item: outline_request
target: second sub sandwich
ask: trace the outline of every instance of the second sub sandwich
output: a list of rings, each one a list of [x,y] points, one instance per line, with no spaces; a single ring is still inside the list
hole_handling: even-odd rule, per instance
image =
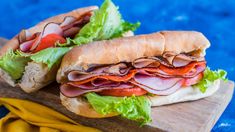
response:
[[[101,118],[119,115],[126,118],[140,122],[144,124],[151,121],[151,106],[157,106],[186,101],[195,100],[209,96],[217,91],[220,83],[219,79],[225,77],[226,73],[223,71],[212,71],[207,67],[205,57],[205,50],[211,45],[203,34],[193,31],[163,31],[146,35],[139,35],[130,37],[94,42],[74,48],[65,55],[62,61],[61,66],[57,74],[57,81],[61,84],[60,88],[62,104],[69,110],[79,115],[91,118]]]
[[[116,6],[112,2],[111,0],[105,0],[99,10],[96,6],[87,7],[74,10],[68,13],[58,15],[45,20],[34,26],[26,30],[23,30],[17,35],[9,41],[7,43],[4,47],[0,49],[0,74],[2,78],[12,86],[18,86],[28,93],[36,91],[50,83],[55,81],[57,71],[62,57],[67,52],[75,45],[79,45],[88,43],[94,41],[109,39],[126,36],[128,31],[132,35],[133,35],[132,31],[136,29],[139,25],[139,23],[133,24],[127,22],[123,20]]]

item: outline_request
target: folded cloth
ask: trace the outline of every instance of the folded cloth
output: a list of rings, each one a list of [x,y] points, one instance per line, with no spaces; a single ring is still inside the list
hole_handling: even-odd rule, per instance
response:
[[[30,101],[17,99],[7,98],[0,98],[0,104],[4,105],[10,112],[4,117],[0,120],[0,132],[58,132],[63,131],[88,132],[99,131],[99,130],[81,125],[69,118],[49,108],[39,104]]]

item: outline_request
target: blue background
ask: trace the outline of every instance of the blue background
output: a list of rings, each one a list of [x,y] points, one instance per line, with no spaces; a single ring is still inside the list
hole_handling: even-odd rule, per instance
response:
[[[114,0],[115,4],[119,6],[124,19],[132,22],[141,21],[141,27],[137,30],[136,34],[150,33],[162,30],[196,30],[202,32],[211,42],[211,47],[207,50],[207,54],[206,58],[209,66],[213,69],[223,68],[229,73],[228,76],[230,80],[235,80],[235,76],[234,72],[235,68],[235,48],[234,44],[235,38],[235,0],[185,0],[118,0]],[[19,32],[22,28],[26,28],[30,27],[44,19],[57,14],[69,11],[76,8],[92,5],[100,5],[103,0],[25,0],[0,0],[0,36],[5,37],[9,39]],[[235,97],[227,108],[213,129],[213,131],[235,131],[235,116],[234,112],[235,102]],[[0,117],[6,113],[5,108],[0,108]]]

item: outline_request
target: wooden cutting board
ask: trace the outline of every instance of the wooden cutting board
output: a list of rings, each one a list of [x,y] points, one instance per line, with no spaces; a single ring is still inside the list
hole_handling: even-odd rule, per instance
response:
[[[162,131],[169,131],[180,132],[184,131],[201,132],[210,131],[223,112],[230,101],[232,97],[234,89],[234,82],[230,81],[226,82],[221,82],[220,88],[214,95],[207,98],[196,101],[190,102],[180,103],[166,106],[156,107],[152,108],[152,117],[153,121],[149,124],[142,127],[139,127],[137,123],[120,117],[114,117],[103,119],[92,119],[79,116],[75,115],[74,113],[70,112],[60,104],[58,84],[53,83],[39,91],[35,93],[29,94],[24,93],[20,88],[16,88],[12,87],[0,80],[0,97],[4,97],[24,99],[33,101],[47,106],[53,109],[66,115],[81,124],[88,126],[97,128],[104,131],[121,131],[125,132]],[[0,45],[7,41],[0,39]]]

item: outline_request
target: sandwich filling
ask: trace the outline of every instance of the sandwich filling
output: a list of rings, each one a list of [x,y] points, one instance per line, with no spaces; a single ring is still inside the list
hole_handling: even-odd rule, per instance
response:
[[[26,53],[30,52],[31,53],[35,53],[47,48],[51,47],[55,47],[57,46],[56,43],[65,43],[66,41],[65,37],[74,38],[77,33],[81,30],[83,26],[89,22],[91,16],[91,12],[89,12],[78,18],[76,18],[72,16],[67,16],[62,23],[48,23],[44,28],[42,32],[38,32],[33,34],[34,35],[30,34],[27,30],[22,30],[20,33],[18,38],[20,43],[19,50]]]
[[[62,94],[68,97],[74,97],[82,95],[91,92],[95,92],[100,95],[117,96],[130,96],[134,95],[137,96],[144,95],[149,93],[157,95],[168,95],[173,93],[177,90],[182,87],[190,86],[198,83],[203,77],[203,72],[206,68],[206,63],[204,58],[198,58],[190,56],[186,54],[179,54],[179,55],[164,57],[160,56],[152,57],[147,57],[139,58],[134,61],[130,63],[125,62],[121,62],[117,64],[99,65],[92,67],[85,71],[70,71],[67,75],[68,80],[60,87]],[[170,62],[168,58],[173,58]]]
[[[190,53],[175,54],[171,52],[165,52],[162,56],[146,57],[139,58],[131,62],[121,62],[117,64],[91,64],[88,69],[80,70],[73,70],[66,73],[68,80],[64,80],[60,87],[60,91],[65,97],[72,98],[80,97],[86,99],[95,111],[104,115],[112,113],[116,113],[125,118],[137,121],[143,125],[151,121],[151,105],[150,100],[146,97],[151,96],[165,96],[170,95],[183,88],[189,88],[188,86],[199,88],[202,93],[203,94],[210,85],[217,79],[225,79],[226,73],[224,70],[212,71],[208,68],[206,68],[206,62],[203,57],[199,57]]]

